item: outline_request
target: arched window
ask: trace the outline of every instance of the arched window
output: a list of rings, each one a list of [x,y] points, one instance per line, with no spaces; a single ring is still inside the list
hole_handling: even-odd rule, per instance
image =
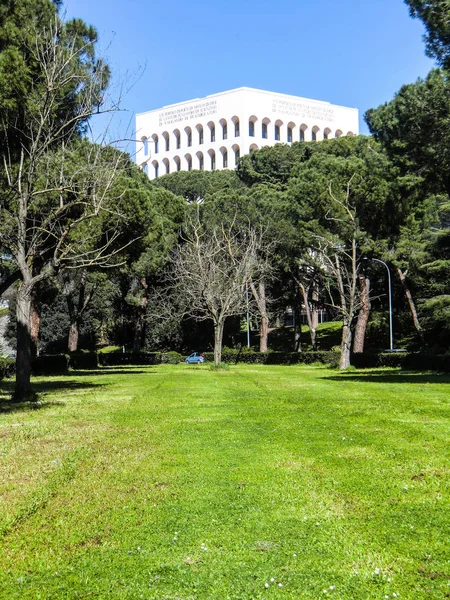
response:
[[[163,163],[165,166],[165,174],[169,174],[170,172],[170,167],[169,160],[166,158],[163,159]]]
[[[216,156],[214,151],[209,151],[210,157],[210,161],[211,170],[215,170],[216,168]]]
[[[152,137],[154,144],[154,152],[156,155],[159,151],[159,139],[157,135],[155,133]]]
[[[159,175],[159,165],[157,161],[153,161],[154,172],[154,176],[156,179]]]
[[[211,142],[215,142],[215,125],[213,122],[210,122],[209,121],[208,126],[210,130],[210,140]]]
[[[204,142],[204,135],[203,126],[201,125],[197,125],[198,135],[198,141],[199,145],[203,144]]]
[[[181,169],[181,162],[179,156],[175,156],[174,159],[175,167],[177,172],[179,172]]]
[[[274,135],[275,141],[280,141],[281,139],[281,126],[283,125],[282,121],[278,120],[275,122],[274,131]]]
[[[142,140],[143,141],[144,155],[147,156],[148,156],[149,151],[149,147],[148,140],[145,136]]]
[[[198,152],[197,154],[198,160],[199,170],[204,170],[204,157],[202,152]]]
[[[239,137],[240,135],[240,122],[238,117],[236,116],[235,115],[232,119],[234,126],[234,133],[235,137]]]
[[[232,148],[234,152],[235,162],[235,164],[236,166],[240,157],[240,150],[239,146],[235,144],[235,145],[232,146]]]
[[[314,126],[312,129],[312,141],[317,141],[318,137],[318,133],[320,130],[321,129],[317,126]]]
[[[252,144],[249,149],[249,153],[251,154],[256,150],[258,150],[258,148],[257,144]]]
[[[327,128],[324,131],[324,140],[330,139],[329,138],[329,134],[331,133],[331,129]]]
[[[190,147],[192,146],[192,131],[190,127],[186,127],[185,130],[187,138],[187,146]]]
[[[268,135],[268,127],[267,123],[263,122],[262,125],[262,137],[263,139],[267,139]]]
[[[225,119],[222,119],[221,118],[220,123],[222,127],[222,139],[225,140],[227,139],[227,122]]]
[[[249,123],[249,135],[250,137],[254,137],[255,133],[255,122],[252,120],[250,120]]]
[[[175,142],[176,149],[180,149],[181,145],[181,137],[180,132],[177,128],[174,132]]]
[[[350,132],[347,132],[347,136],[353,137],[355,135],[352,131],[348,131]]]
[[[224,149],[222,153],[223,159],[223,168],[228,168],[228,153],[226,149]]]
[[[287,141],[288,143],[292,143],[293,139],[293,129],[290,127],[288,127],[287,130]]]
[[[305,141],[305,133],[307,129],[307,125],[306,124],[302,124],[300,127],[299,136],[299,140],[303,142]]]
[[[192,158],[190,154],[186,154],[185,156],[187,169],[189,171],[193,170],[192,169]]]
[[[338,138],[342,136],[343,134],[344,133],[340,130],[336,130],[335,134],[335,138]]]
[[[169,151],[170,149],[170,142],[169,135],[167,132],[163,132],[163,134],[162,135],[165,141],[165,151]]]

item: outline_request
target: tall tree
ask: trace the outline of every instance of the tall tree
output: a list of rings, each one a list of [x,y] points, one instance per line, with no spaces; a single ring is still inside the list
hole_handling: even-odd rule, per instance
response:
[[[31,299],[36,286],[62,269],[106,263],[116,253],[117,230],[123,220],[120,202],[113,208],[110,203],[112,186],[123,159],[119,154],[98,146],[77,142],[92,114],[104,110],[105,91],[109,78],[109,69],[95,55],[96,31],[79,20],[63,23],[55,13],[43,22],[37,22],[40,14],[27,2],[31,14],[22,39],[27,71],[30,76],[26,95],[11,108],[16,114],[14,121],[10,116],[0,129],[2,160],[0,175],[2,185],[0,246],[11,256],[16,268],[15,273],[20,282],[17,295],[17,370],[15,400],[22,400],[30,395]],[[17,40],[3,48],[1,60],[17,54]]]
[[[404,0],[409,8],[410,15],[414,18],[418,18],[422,20],[426,29],[426,35],[424,36],[426,47],[426,52],[428,56],[437,60],[440,65],[446,68],[450,68],[450,3],[446,0]]]

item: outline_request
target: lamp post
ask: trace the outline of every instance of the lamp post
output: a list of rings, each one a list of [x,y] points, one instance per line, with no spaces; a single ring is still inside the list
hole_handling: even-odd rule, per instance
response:
[[[388,278],[388,288],[389,310],[389,315],[390,337],[390,350],[393,351],[394,349],[393,325],[392,299],[392,292],[391,275],[390,270],[386,262],[376,258],[369,259],[382,264],[386,267]],[[365,258],[362,260],[370,260]]]

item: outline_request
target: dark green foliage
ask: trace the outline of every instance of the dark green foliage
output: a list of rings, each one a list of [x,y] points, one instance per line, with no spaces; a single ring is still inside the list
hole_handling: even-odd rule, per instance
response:
[[[411,16],[422,20],[426,29],[426,34],[424,37],[426,45],[426,52],[429,57],[434,58],[443,66],[447,68],[450,66],[450,5],[448,0],[404,0],[409,8]]]
[[[13,375],[15,371],[15,360],[11,358],[4,358],[0,357],[0,382],[4,377],[9,377]]]
[[[429,196],[433,193],[438,193],[443,190],[450,193],[450,83],[448,73],[439,69],[433,69],[424,80],[420,79],[414,84],[404,85],[391,101],[366,112],[365,119],[373,136],[383,144],[392,160],[400,167],[405,184],[411,193],[418,184],[422,184],[419,188]]]
[[[181,362],[183,362],[183,357],[180,353],[173,351],[169,351],[167,352],[161,353],[161,363],[164,364],[177,364]]]
[[[218,192],[229,192],[244,188],[242,183],[234,171],[199,171],[195,170],[190,172],[184,171],[176,172],[171,174],[165,175],[153,181],[153,185],[167,189],[177,196],[184,198],[187,202],[192,203],[207,199],[209,196]]]

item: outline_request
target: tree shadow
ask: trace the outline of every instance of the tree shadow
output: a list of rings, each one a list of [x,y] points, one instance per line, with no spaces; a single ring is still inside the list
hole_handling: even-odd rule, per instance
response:
[[[343,373],[339,375],[324,377],[325,380],[342,381],[348,381],[378,383],[411,383],[415,384],[438,383],[450,384],[450,373],[445,373],[431,372],[425,373],[421,372],[405,371],[390,372],[386,371],[375,371],[371,370],[366,373],[359,371],[354,373]]]
[[[59,391],[63,392],[66,391],[95,388],[103,386],[105,384],[94,383],[72,382],[59,379],[55,381],[38,382],[34,381],[32,385],[33,391],[37,393],[37,401],[13,402],[11,398],[14,388],[14,381],[4,381],[0,383],[0,413],[10,413],[37,410],[58,406],[64,406],[66,402],[59,400],[45,400],[45,394],[49,392]]]
[[[117,369],[113,369],[103,368],[101,369],[95,369],[77,370],[71,371],[63,375],[63,377],[71,378],[72,377],[98,376],[103,375],[114,375],[131,374],[135,375],[140,374],[148,374],[148,371],[139,370]]]

